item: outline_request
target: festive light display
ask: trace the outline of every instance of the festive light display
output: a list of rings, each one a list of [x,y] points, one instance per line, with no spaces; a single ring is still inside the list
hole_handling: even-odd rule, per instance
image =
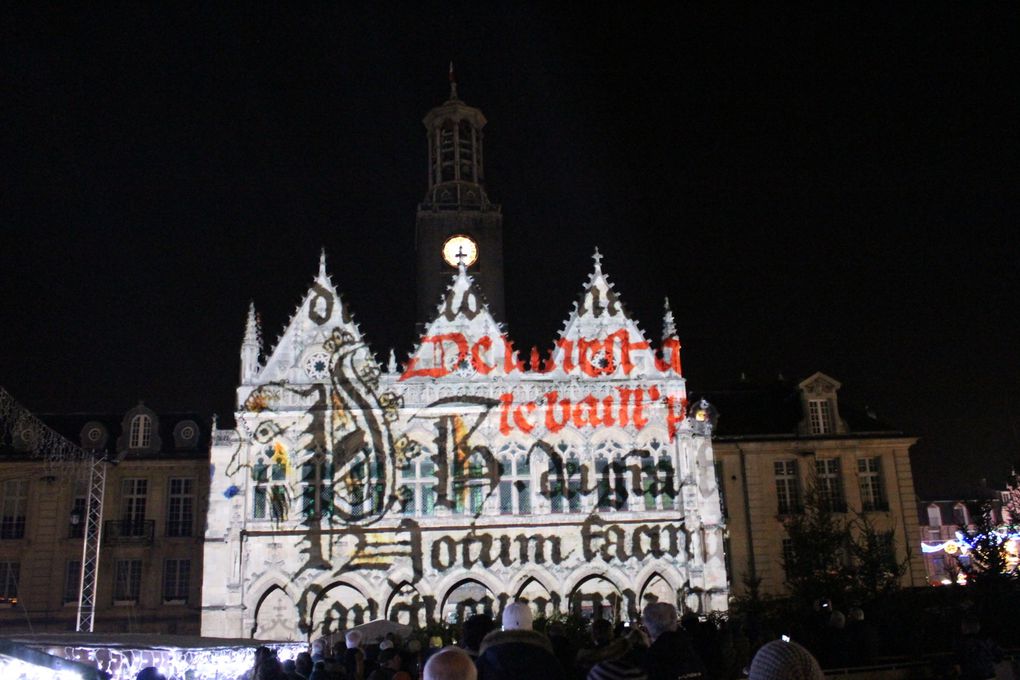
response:
[[[132,680],[142,668],[154,666],[169,680],[235,680],[254,666],[254,648],[244,646],[208,648],[134,648],[76,645],[72,646],[48,646],[45,651],[52,655],[92,666],[111,675],[112,680]],[[72,671],[58,671],[0,657],[0,676],[6,680],[33,680],[37,679],[79,680],[82,676]],[[266,644],[276,651],[281,660],[295,658],[300,651],[307,651],[307,645],[300,643]],[[27,670],[13,663],[21,663]]]
[[[68,670],[61,670],[32,664],[19,659],[0,655],[0,676],[6,680],[80,680],[83,676],[76,671]]]

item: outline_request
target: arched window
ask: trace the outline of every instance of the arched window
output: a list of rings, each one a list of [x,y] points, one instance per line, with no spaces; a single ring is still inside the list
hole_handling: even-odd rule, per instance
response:
[[[130,424],[129,443],[129,447],[133,449],[147,448],[150,444],[152,427],[151,416],[144,414],[138,414],[133,417]]]

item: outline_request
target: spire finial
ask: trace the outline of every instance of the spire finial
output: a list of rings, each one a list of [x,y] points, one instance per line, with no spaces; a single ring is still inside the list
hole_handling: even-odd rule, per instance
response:
[[[666,297],[664,301],[663,329],[662,334],[664,339],[674,337],[676,336],[676,329],[674,317],[671,308],[668,297]]]
[[[601,265],[602,255],[599,250],[597,246],[596,247],[592,258],[595,264],[595,272],[598,276],[602,273],[601,269]]]
[[[325,248],[323,247],[320,252],[320,256],[318,278],[324,280],[327,278],[326,265],[326,257]]]
[[[458,97],[457,92],[457,85],[453,61],[451,60],[449,64],[449,71],[448,75],[450,86],[450,99],[455,101]]]

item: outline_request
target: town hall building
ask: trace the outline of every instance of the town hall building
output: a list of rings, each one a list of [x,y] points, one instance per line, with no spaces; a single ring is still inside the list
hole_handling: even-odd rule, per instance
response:
[[[241,350],[241,381],[237,391],[236,429],[213,431],[212,473],[204,559],[202,635],[305,640],[381,617],[415,625],[438,619],[454,621],[476,612],[498,613],[508,601],[526,600],[540,617],[564,612],[627,621],[650,601],[666,601],[702,614],[726,610],[729,596],[724,554],[724,527],[712,443],[713,409],[708,402],[689,403],[673,316],[666,308],[661,338],[647,338],[627,311],[596,250],[590,274],[550,353],[518,353],[503,322],[502,221],[499,207],[490,203],[483,184],[483,114],[459,100],[453,82],[449,100],[426,115],[429,189],[418,210],[416,238],[422,336],[406,362],[378,362],[329,276],[325,253],[311,286],[277,344],[264,355],[252,306]]]

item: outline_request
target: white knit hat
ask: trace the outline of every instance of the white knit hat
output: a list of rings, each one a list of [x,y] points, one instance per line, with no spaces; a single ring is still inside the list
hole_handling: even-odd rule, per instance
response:
[[[502,626],[503,630],[532,630],[533,617],[529,606],[523,602],[515,602],[506,606],[502,614]]]

